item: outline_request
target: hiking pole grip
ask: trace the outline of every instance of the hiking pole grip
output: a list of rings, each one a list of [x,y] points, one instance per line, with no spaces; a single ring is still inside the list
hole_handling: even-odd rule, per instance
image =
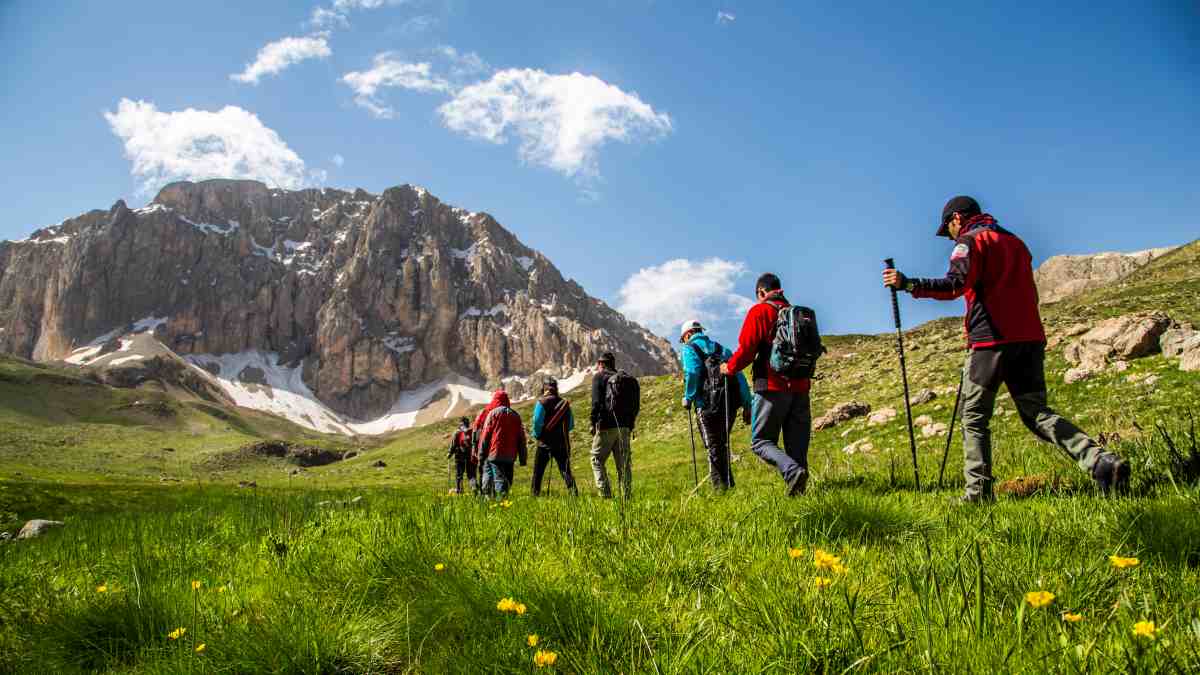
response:
[[[894,322],[895,327],[899,331],[901,327],[901,323],[896,288],[889,286]],[[894,259],[888,258],[884,260],[885,269],[891,270],[895,268]]]

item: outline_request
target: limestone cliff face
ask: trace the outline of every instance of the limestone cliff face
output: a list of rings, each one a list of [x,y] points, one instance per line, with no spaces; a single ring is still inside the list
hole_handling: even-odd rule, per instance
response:
[[[1034,271],[1041,303],[1055,302],[1072,295],[1119,279],[1131,273],[1156,258],[1175,249],[1169,247],[1126,253],[1103,253],[1088,255],[1063,255],[1050,257]]]
[[[94,211],[39,231],[25,241],[0,243],[0,350],[39,360],[58,360],[100,336],[146,318],[166,318],[155,325],[154,336],[177,354],[228,354],[256,350],[278,354],[279,363],[302,367],[304,382],[325,405],[341,414],[364,420],[387,411],[400,392],[455,374],[487,383],[540,371],[565,374],[591,365],[603,351],[616,352],[620,366],[637,375],[673,372],[678,366],[670,346],[564,278],[546,257],[524,245],[490,216],[447,206],[423,189],[405,184],[374,195],[361,190],[274,190],[254,181],[215,180],[168,184],[146,208],[132,210],[119,200],[109,211]]]

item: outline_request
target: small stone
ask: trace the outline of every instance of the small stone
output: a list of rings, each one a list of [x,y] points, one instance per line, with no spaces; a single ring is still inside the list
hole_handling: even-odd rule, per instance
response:
[[[895,408],[884,408],[870,415],[868,419],[868,426],[875,426],[885,424],[896,418],[898,414]]]
[[[853,432],[853,429],[849,428],[846,428],[840,435],[841,438],[845,438]]]
[[[239,481],[238,486],[240,488],[257,488],[257,485],[256,481]]]
[[[51,520],[35,519],[25,523],[16,536],[17,540],[29,539],[40,536],[51,529],[64,526],[64,522]]]
[[[863,416],[869,413],[871,409],[868,404],[857,401],[851,401],[837,405],[813,421],[813,430],[821,430],[835,426],[839,423]]]
[[[0,532],[0,541],[6,541],[11,539],[12,537],[11,533],[7,532],[8,531]]]
[[[912,400],[912,405],[920,405],[931,402],[937,398],[937,393],[931,389],[925,389],[918,393]]]
[[[361,503],[364,499],[365,498],[362,495],[356,496],[350,500],[349,504],[357,504]]]
[[[1094,370],[1086,366],[1079,366],[1069,369],[1064,375],[1064,382],[1068,384],[1079,382],[1088,379],[1094,374]]]
[[[947,432],[947,425],[939,422],[940,423],[935,423],[924,426],[921,430],[923,437],[932,437],[945,435]]]
[[[920,427],[929,425],[933,423],[933,418],[929,415],[921,415],[914,419],[914,425]]]
[[[384,468],[388,465],[382,460],[377,460],[370,465],[374,468]]]
[[[300,474],[301,470],[298,468],[294,468],[289,471],[289,475],[292,476],[296,476]]]
[[[1123,372],[1129,369],[1129,363],[1124,360],[1117,360],[1110,365],[1111,369],[1116,372]]]

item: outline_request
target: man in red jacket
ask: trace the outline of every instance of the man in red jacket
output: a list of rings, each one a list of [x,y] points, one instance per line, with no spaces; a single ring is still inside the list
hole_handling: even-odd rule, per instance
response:
[[[736,374],[751,364],[754,396],[752,411],[752,451],[777,469],[785,482],[788,496],[802,495],[805,490],[808,478],[808,448],[811,435],[810,380],[789,378],[771,369],[769,362],[779,308],[789,306],[776,275],[769,273],[761,275],[756,284],[757,303],[749,310],[740,332],[738,348],[721,368],[723,375]],[[784,450],[778,445],[782,433]]]
[[[989,424],[1000,385],[1006,385],[1024,425],[1040,439],[1058,446],[1094,479],[1103,493],[1126,490],[1131,470],[1125,461],[1110,453],[1048,406],[1044,371],[1045,337],[1038,308],[1038,295],[1033,276],[1031,255],[1022,240],[1002,227],[969,196],[957,196],[945,205],[937,235],[955,240],[946,277],[914,280],[891,268],[883,272],[884,285],[910,292],[913,297],[951,300],[963,295],[966,302],[965,328],[969,351],[963,373],[963,415],[965,492],[963,502],[993,501],[992,457]]]
[[[505,391],[496,391],[489,407],[492,408],[484,421],[476,456],[482,461],[486,481],[490,487],[490,492],[502,497],[507,495],[513,482],[514,461],[519,459],[520,465],[525,466],[527,460],[525,431],[519,414],[511,408],[509,399]]]

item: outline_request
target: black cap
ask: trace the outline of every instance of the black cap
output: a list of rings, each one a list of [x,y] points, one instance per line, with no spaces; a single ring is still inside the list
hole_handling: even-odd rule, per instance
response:
[[[968,217],[981,214],[981,209],[977,201],[970,196],[960,195],[952,198],[947,202],[943,210],[941,222],[937,232],[937,236],[949,236],[948,227],[948,221],[955,212],[961,213]]]
[[[611,368],[615,368],[615,355],[611,352],[604,352],[597,361],[604,364]]]

